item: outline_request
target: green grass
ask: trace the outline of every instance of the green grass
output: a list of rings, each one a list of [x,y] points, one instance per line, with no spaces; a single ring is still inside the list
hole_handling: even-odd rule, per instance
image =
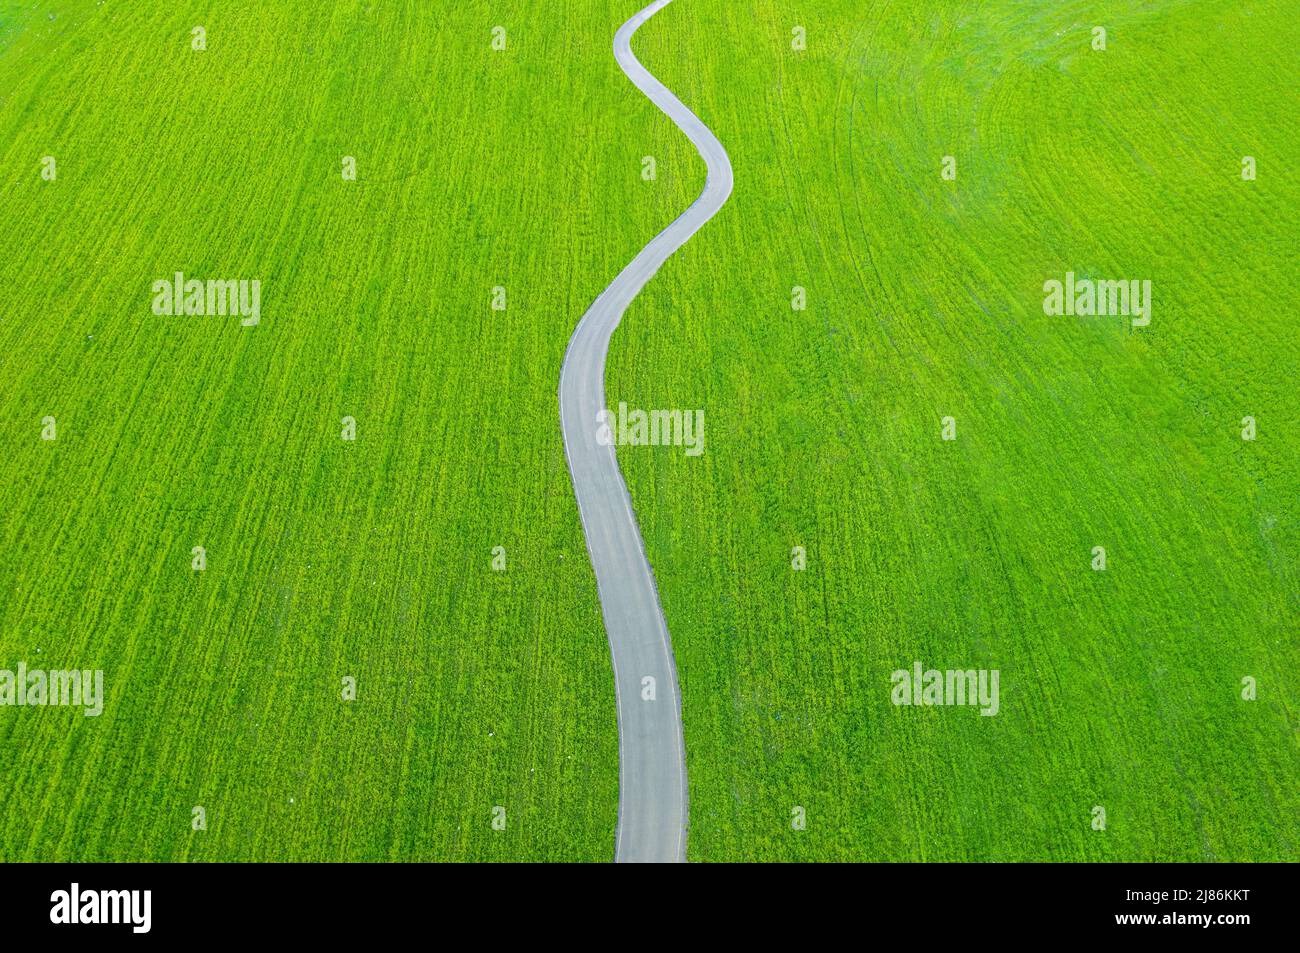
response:
[[[197,13],[165,12],[152,3],[4,5],[0,83],[0,290],[0,667],[103,668],[108,702],[97,720],[66,709],[0,709],[0,859],[608,859],[617,811],[617,738],[608,650],[563,455],[555,398],[562,354],[579,315],[645,238],[677,214],[688,184],[651,191],[639,180],[640,156],[680,137],[629,85],[609,55],[612,30],[637,3],[456,5],[284,2],[254,5],[218,0]],[[150,284],[175,273],[261,280],[262,325],[243,329],[235,317],[154,317]],[[342,181],[341,156],[358,158],[359,181]],[[492,26],[509,28],[506,52],[490,50]],[[190,50],[193,25],[207,27],[208,51]],[[507,286],[507,312],[489,309],[495,285]],[[356,443],[339,439],[344,415],[358,420]],[[341,701],[342,677],[358,679],[358,700]],[[206,546],[208,570],[192,572],[190,551]],[[193,806],[207,809],[208,831],[191,831]],[[45,415],[57,418],[57,441],[39,439]],[[41,180],[42,156],[57,158],[57,180]],[[496,545],[507,548],[507,572],[490,571]],[[493,806],[507,807],[506,831],[490,828]],[[609,147],[633,131],[638,145]]]
[[[694,859],[1300,860],[1300,505],[1298,297],[1295,57],[1300,28],[1284,2],[1031,3],[765,2],[751,5],[676,2],[644,31],[691,56],[646,51],[645,62],[707,121],[728,148],[737,173],[734,199],[635,302],[613,345],[610,402],[706,410],[707,452],[696,460],[664,449],[622,453],[682,673]],[[1042,282],[1067,272],[1154,281],[1153,324],[1134,330],[1125,319],[1044,316]],[[889,673],[916,660],[930,667],[1000,669],[1001,714],[984,719],[968,708],[894,708]],[[1258,157],[1259,181],[1240,180],[1240,157]],[[1108,27],[1108,50],[1090,50],[1091,26]],[[957,419],[958,441],[940,441],[940,417]],[[1239,439],[1242,416],[1260,421],[1255,443]],[[792,546],[807,546],[809,569],[790,570]],[[790,50],[792,26],[808,28],[807,52]],[[1107,547],[1108,571],[1090,570],[1092,546]],[[808,288],[808,311],[790,309],[792,286]],[[957,181],[940,179],[942,156],[958,157]],[[1258,701],[1239,698],[1245,675],[1259,679]],[[807,830],[791,830],[792,806],[807,809]],[[1093,806],[1107,809],[1107,830],[1090,829]]]
[[[706,409],[706,453],[621,450],[683,678],[693,859],[1300,859],[1298,380],[1295,19],[1280,0],[1026,3],[677,0],[637,35],[637,54],[719,134],[737,169],[733,200],[650,284],[613,340],[608,398],[641,407]],[[617,738],[610,661],[557,428],[556,385],[567,336],[589,303],[644,242],[692,201],[705,171],[689,144],[619,73],[609,41],[641,0],[576,4],[212,2],[197,13],[165,12],[150,3],[0,2],[0,667],[104,668],[105,714],[0,707],[0,860],[609,859],[617,807]],[[1043,315],[1042,282],[1067,272],[1154,281],[1152,325]],[[918,659],[928,666],[1001,670],[1001,712],[893,707],[888,676]],[[150,284],[173,274],[262,281],[262,322],[152,314]],[[1243,154],[1258,157],[1259,181],[1240,181]],[[1088,48],[1094,24],[1110,30],[1105,53]],[[658,181],[640,181],[642,155],[658,158]],[[341,156],[357,156],[359,181],[341,180]],[[792,546],[808,547],[809,569],[790,571]],[[1093,545],[1108,548],[1107,572],[1088,568]],[[493,286],[507,286],[508,311],[489,310]],[[790,50],[792,26],[808,27],[808,50]],[[938,439],[944,415],[958,419],[957,442]],[[941,156],[957,156],[958,180],[940,179]],[[1259,679],[1258,701],[1238,697],[1244,675]],[[1244,415],[1259,419],[1259,439],[1239,440]],[[506,52],[489,49],[495,24],[509,28]],[[793,285],[809,289],[808,310],[790,310]],[[189,49],[194,25],[207,27],[208,51]],[[357,442],[339,439],[344,415],[358,419]],[[496,545],[507,547],[508,572],[489,569]],[[1089,829],[1092,806],[1107,808],[1107,830]],[[360,683],[355,703],[339,698],[345,675]],[[190,570],[194,545],[207,547],[208,569]],[[790,829],[792,806],[807,808],[807,830]],[[58,440],[40,440],[44,416],[57,418]],[[193,806],[207,809],[208,830],[191,831]]]

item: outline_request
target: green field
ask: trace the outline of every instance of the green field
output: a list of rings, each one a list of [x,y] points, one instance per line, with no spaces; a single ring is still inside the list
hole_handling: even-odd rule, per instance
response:
[[[610,403],[707,411],[707,451],[696,459],[667,448],[620,451],[680,665],[690,789],[690,859],[1300,860],[1300,374],[1298,21],[1284,0],[1121,2],[677,0],[637,34],[637,55],[719,135],[737,172],[734,197],[634,301],[610,353]],[[705,169],[688,142],[619,72],[609,41],[642,0],[452,4],[213,0],[197,12],[161,12],[155,4],[0,0],[0,668],[104,669],[105,712],[0,707],[0,860],[609,860],[619,797],[613,673],[557,423],[558,372],[571,329],[606,282],[700,191]],[[1043,314],[1043,282],[1066,274],[1153,282],[1152,322]],[[890,672],[924,666],[1001,671],[1001,711],[892,706]],[[261,281],[261,318],[154,315],[151,286],[176,274]],[[644,155],[658,159],[658,180],[641,181]],[[1108,28],[1106,51],[1090,48],[1092,26]],[[793,546],[807,547],[808,569],[791,570]]]
[[[0,3],[0,290],[0,667],[103,668],[107,701],[99,719],[62,709],[0,708],[0,859],[609,859],[617,807],[617,739],[608,651],[565,463],[555,404],[560,361],[576,318],[644,239],[676,215],[691,182],[653,192],[639,178],[641,154],[679,137],[669,122],[636,96],[609,54],[611,33],[636,3],[457,5],[281,2],[255,5],[219,0],[199,14],[159,12],[158,4]],[[244,329],[237,317],[155,317],[150,285],[179,271],[193,277],[262,281],[261,325]],[[207,51],[190,48],[193,25],[207,27]],[[507,25],[507,49],[493,51],[491,28]],[[191,831],[192,807],[205,807],[208,830]],[[207,570],[191,571],[192,547],[206,547]],[[357,678],[357,701],[342,702],[343,677]],[[357,441],[341,440],[343,416],[357,419]],[[357,158],[357,181],[342,179],[342,156]],[[493,547],[505,546],[507,571],[492,572]],[[490,309],[495,286],[507,288],[505,312]],[[55,417],[57,440],[41,440],[44,417]],[[41,178],[43,156],[56,157],[56,179]],[[507,808],[505,831],[490,827],[495,806]]]
[[[709,428],[705,455],[635,452],[622,455],[682,672],[694,859],[1300,860],[1300,404],[1300,285],[1296,19],[1283,2],[827,3],[674,3],[647,30],[672,34],[692,58],[646,55],[646,64],[711,124],[737,168],[733,200],[630,309],[614,348],[609,398],[637,406],[705,408]],[[1000,669],[1001,713],[986,719],[969,708],[894,708],[889,674],[918,660],[935,669]],[[1042,284],[1066,273],[1153,281],[1153,321],[1045,316]],[[1241,180],[1241,156],[1257,157],[1258,180]],[[1091,50],[1091,27],[1108,27],[1107,50]],[[807,287],[807,311],[792,311],[791,287]],[[807,548],[808,570],[791,571],[793,546]],[[1258,700],[1241,700],[1242,677],[1257,678]],[[940,178],[943,155],[958,159],[955,182]],[[1091,570],[1093,546],[1107,548],[1107,571]],[[793,26],[807,28],[807,50],[790,49]],[[791,830],[791,807],[806,808],[807,830]],[[957,440],[940,440],[943,416],[956,418]],[[1245,415],[1257,418],[1258,439],[1240,439]],[[1106,808],[1106,831],[1092,831],[1092,807]]]

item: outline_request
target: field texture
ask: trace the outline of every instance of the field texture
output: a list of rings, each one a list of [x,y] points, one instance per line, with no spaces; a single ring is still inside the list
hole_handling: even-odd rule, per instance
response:
[[[676,131],[632,90],[610,56],[610,36],[637,2],[452,4],[216,0],[197,15],[150,3],[0,3],[0,584],[0,668],[103,669],[106,699],[98,719],[68,708],[0,707],[0,859],[609,859],[617,807],[617,737],[608,649],[563,456],[555,399],[561,356],[577,317],[642,241],[678,213],[690,182],[666,166],[654,190],[641,180],[641,156],[665,152]],[[181,272],[196,279],[260,279],[261,324],[243,328],[239,316],[155,316],[151,285]],[[493,547],[505,547],[506,572],[492,571]],[[341,700],[346,676],[357,679],[356,701]],[[193,547],[206,548],[206,570],[192,570]],[[343,179],[343,156],[356,158],[356,181]],[[191,829],[196,806],[206,809],[206,832]],[[495,25],[506,26],[506,49],[492,49]],[[356,441],[343,441],[344,417],[356,418]],[[506,288],[505,311],[492,310],[494,287]],[[206,28],[206,50],[193,50],[194,26]],[[55,418],[55,440],[42,440],[44,417]],[[504,831],[492,828],[495,806],[506,808]]]
[[[691,859],[1300,859],[1300,407],[1297,19],[1283,0],[1026,3],[676,0],[637,36],[637,54],[716,130],[737,171],[732,203],[646,288],[613,341],[610,403],[706,411],[705,454],[660,447],[620,450],[679,659],[691,790]],[[614,65],[609,40],[640,0],[453,4],[215,0],[194,15],[143,2],[0,2],[0,668],[103,669],[105,709],[0,707],[0,860],[609,859],[617,807],[617,738],[609,657],[555,417],[559,365],[573,324],[618,269],[699,192],[704,169],[682,136],[634,90]],[[1000,671],[1000,712],[891,705],[891,671],[923,666]],[[1043,314],[1043,283],[1066,275],[1152,281],[1152,321]],[[179,272],[189,278],[261,281],[260,317],[154,314],[152,285]]]
[[[680,662],[691,785],[691,859],[1300,860],[1300,405],[1300,252],[1300,126],[1295,109],[1300,23],[1282,0],[1028,3],[680,0],[643,30],[644,61],[718,133],[737,169],[734,199],[635,302],[613,344],[609,399],[639,407],[705,409],[707,449],[699,459],[662,447],[621,453]],[[889,676],[918,660],[927,668],[1000,670],[1000,713],[986,718],[970,707],[894,707]],[[1043,314],[1044,281],[1078,276],[1152,281],[1152,321]],[[792,547],[807,547],[807,570],[791,569]],[[1241,158],[1256,158],[1258,179],[1243,181]],[[942,417],[955,418],[957,440],[941,440]],[[792,309],[793,287],[807,288],[807,310]],[[1243,677],[1257,679],[1257,700],[1242,699]],[[1257,419],[1257,439],[1242,440],[1243,417]],[[792,50],[794,26],[806,28],[807,50]],[[1106,50],[1092,49],[1096,25],[1107,27]],[[1093,570],[1093,547],[1106,548],[1106,570]],[[942,178],[943,156],[956,158],[956,179]],[[806,810],[806,830],[792,829],[793,807]],[[664,36],[689,56],[657,51]]]

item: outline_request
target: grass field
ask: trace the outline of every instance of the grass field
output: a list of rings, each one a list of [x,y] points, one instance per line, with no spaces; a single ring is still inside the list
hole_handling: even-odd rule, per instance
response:
[[[1300,452],[1295,61],[1300,25],[1282,0],[1027,3],[676,0],[637,35],[637,55],[718,133],[737,172],[732,202],[645,289],[612,342],[609,401],[707,411],[706,453],[620,450],[680,665],[690,784],[690,859],[1300,859]],[[0,707],[0,860],[609,859],[618,798],[613,676],[555,414],[558,371],[573,324],[624,263],[699,192],[704,168],[683,137],[620,74],[609,40],[640,2],[453,4],[213,0],[197,15],[145,3],[0,2],[0,666],[104,669],[105,712]],[[1153,281],[1152,322],[1044,315],[1043,282],[1066,274]],[[1000,670],[1001,711],[892,706],[890,672],[928,667]],[[261,281],[261,321],[152,313],[152,282],[186,277]],[[1092,26],[1108,27],[1107,50],[1090,48]],[[1258,159],[1258,180],[1241,180],[1243,155]],[[793,546],[807,547],[808,569],[791,570]]]
[[[691,858],[1300,860],[1300,462],[1296,381],[1300,379],[1296,60],[1300,26],[1282,2],[1033,3],[674,3],[646,31],[672,34],[692,58],[646,55],[646,64],[700,113],[727,146],[738,174],[732,202],[631,308],[613,348],[610,402],[706,410],[708,451],[699,459],[657,450],[622,454],[681,667],[691,798]],[[919,660],[927,667],[1001,670],[1001,712],[892,706],[890,674]],[[1042,285],[1066,273],[1153,281],[1152,324],[1136,329],[1123,317],[1047,317]],[[1257,158],[1258,180],[1242,181],[1242,156]],[[1092,26],[1108,27],[1106,51],[1092,50]],[[792,311],[792,287],[807,287],[807,311]],[[1242,677],[1258,679],[1257,701],[1242,700]],[[941,441],[942,417],[956,418],[957,440]],[[1245,415],[1259,422],[1255,442],[1240,439]],[[795,545],[807,547],[808,569],[791,570]],[[807,50],[791,49],[793,27],[806,27]],[[941,178],[943,156],[957,158],[956,180]],[[792,830],[792,807],[806,809],[807,830]],[[1106,571],[1090,568],[1096,545],[1107,549]],[[1093,807],[1106,808],[1106,830],[1092,830]]]
[[[213,3],[199,15],[143,3],[0,3],[0,290],[0,668],[103,668],[107,700],[99,719],[58,709],[0,709],[0,859],[608,859],[617,809],[617,743],[609,656],[563,455],[554,401],[561,358],[576,318],[642,241],[677,213],[691,183],[666,168],[654,192],[640,178],[640,157],[677,141],[674,128],[633,91],[609,55],[611,31],[637,4],[460,3],[435,11],[420,3]],[[261,324],[245,329],[238,317],[153,315],[151,284],[179,272],[195,278],[261,280]],[[342,156],[357,158],[357,181],[342,179]],[[342,702],[343,677],[357,679],[357,701]],[[192,571],[192,547],[206,548],[207,570]],[[493,547],[505,546],[507,571],[492,571]],[[207,50],[191,49],[193,26],[205,26]],[[341,440],[344,416],[356,418],[356,442]],[[193,807],[205,807],[207,831],[192,831]],[[507,27],[505,51],[491,49],[495,25]],[[506,287],[506,311],[491,310],[494,287]],[[56,440],[41,440],[44,417],[56,418]],[[504,832],[490,826],[496,805],[507,808]],[[54,181],[42,178],[44,156],[56,158]]]

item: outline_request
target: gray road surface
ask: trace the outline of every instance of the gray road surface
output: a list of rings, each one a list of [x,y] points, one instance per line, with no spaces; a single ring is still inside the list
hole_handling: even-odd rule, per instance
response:
[[[616,687],[620,761],[620,800],[614,859],[618,862],[683,862],[686,856],[687,786],[679,689],[675,662],[654,579],[614,449],[598,439],[598,413],[606,407],[604,389],[605,365],[610,339],[630,303],[663,263],[721,208],[733,190],[733,174],[726,151],[707,127],[635,59],[629,44],[637,29],[672,0],[656,0],[627,21],[614,36],[614,55],[625,73],[687,136],[707,163],[708,177],[702,194],[682,215],[647,244],[593,303],[572,335],[562,368],[559,392],[560,414],[569,468],[595,574],[611,653]],[[645,678],[655,679],[655,700],[643,700]],[[640,452],[682,452],[676,448]]]

